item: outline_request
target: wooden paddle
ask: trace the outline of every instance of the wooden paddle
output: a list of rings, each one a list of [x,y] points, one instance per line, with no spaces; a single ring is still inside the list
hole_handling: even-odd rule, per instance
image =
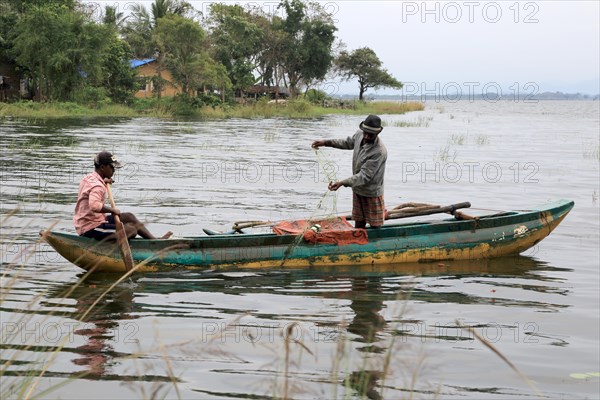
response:
[[[408,208],[408,209],[393,210],[387,215],[385,219],[395,219],[411,217],[416,216],[422,216],[434,214],[439,213],[447,213],[455,215],[457,209],[468,208],[472,205],[468,202],[463,202],[443,207],[437,206],[431,206],[429,207],[425,206],[415,207],[412,209]],[[461,214],[462,218],[466,216],[465,214]]]
[[[471,207],[470,202],[462,202],[453,205],[442,207],[443,206],[421,203],[404,203],[391,210],[384,218],[387,220],[429,215],[439,213],[448,213],[454,215],[458,220],[473,219],[478,219],[458,211],[458,209]],[[232,229],[237,231],[242,229],[254,227],[268,227],[276,225],[278,222],[266,221],[239,221],[234,223]],[[345,215],[344,217],[348,220],[352,220],[352,215]]]
[[[120,219],[119,215],[114,215],[114,218],[116,227],[117,241],[127,272],[128,272],[132,269],[134,265],[132,255],[127,236],[124,226]],[[112,208],[116,208],[115,202],[112,193],[110,184],[106,183],[107,188],[109,200]]]

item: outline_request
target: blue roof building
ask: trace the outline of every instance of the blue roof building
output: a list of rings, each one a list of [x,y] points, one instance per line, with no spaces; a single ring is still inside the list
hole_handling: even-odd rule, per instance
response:
[[[147,58],[149,59],[134,59],[130,60],[130,68],[134,69],[154,61],[156,60],[152,58]]]

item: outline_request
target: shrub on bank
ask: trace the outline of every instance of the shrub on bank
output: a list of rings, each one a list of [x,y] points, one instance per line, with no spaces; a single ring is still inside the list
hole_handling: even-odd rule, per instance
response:
[[[74,102],[78,104],[84,105],[91,108],[99,108],[103,106],[108,105],[112,103],[111,99],[108,97],[106,89],[99,87],[85,86],[80,90],[76,91],[73,96]]]

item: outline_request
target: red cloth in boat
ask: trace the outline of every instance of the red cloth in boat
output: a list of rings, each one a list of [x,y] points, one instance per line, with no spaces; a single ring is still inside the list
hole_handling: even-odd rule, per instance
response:
[[[273,231],[279,235],[302,235],[305,241],[312,243],[335,244],[339,245],[358,244],[368,244],[368,238],[366,230],[354,228],[344,217],[337,217],[333,218],[320,220],[306,220],[282,221],[273,227]]]

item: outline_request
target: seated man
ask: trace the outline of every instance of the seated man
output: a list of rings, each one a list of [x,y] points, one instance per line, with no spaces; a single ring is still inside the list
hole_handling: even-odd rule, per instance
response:
[[[110,152],[104,151],[97,154],[94,159],[95,171],[85,176],[80,183],[78,196],[73,221],[76,230],[79,235],[100,240],[116,240],[115,223],[114,215],[118,215],[123,224],[128,238],[134,238],[137,234],[146,239],[156,239],[140,221],[131,213],[121,213],[118,209],[105,205],[107,194],[106,184],[113,183],[112,177],[117,169],[123,167]],[[160,238],[165,239],[172,236],[170,231]]]

